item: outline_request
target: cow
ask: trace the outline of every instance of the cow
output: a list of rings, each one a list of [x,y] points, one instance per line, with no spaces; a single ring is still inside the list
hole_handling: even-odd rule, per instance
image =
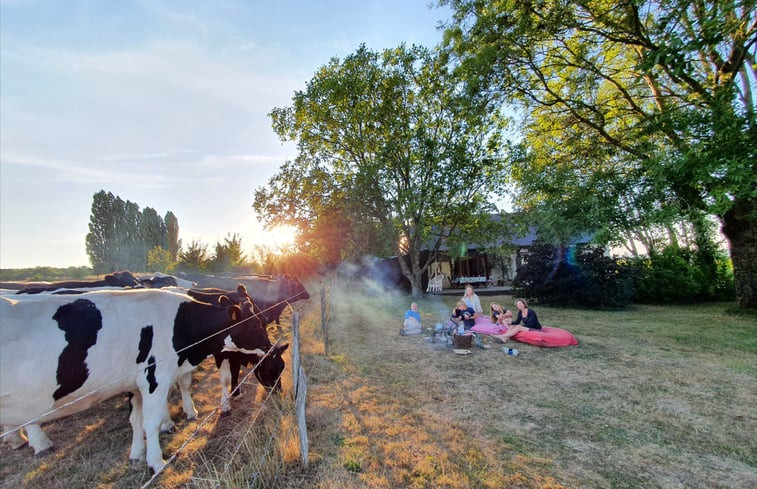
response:
[[[157,272],[152,277],[144,278],[140,280],[143,286],[156,288],[163,287],[177,286],[186,289],[188,289],[196,286],[196,283],[175,276]]]
[[[230,413],[229,394],[237,397],[240,393],[238,386],[239,371],[242,365],[247,366],[251,364],[254,368],[254,373],[259,382],[266,388],[280,388],[278,380],[285,366],[285,362],[281,356],[288,347],[288,343],[273,346],[269,339],[267,344],[264,355],[246,353],[234,351],[223,351],[214,354],[215,363],[219,371],[222,391],[221,414],[226,415]],[[226,290],[211,288],[188,290],[187,294],[198,300],[212,304],[224,299],[228,299],[243,308],[250,307],[249,313],[256,318],[258,325],[264,329],[271,320],[264,314],[260,310],[256,303],[252,300],[243,284],[239,284],[236,290]]]
[[[44,292],[50,292],[62,289],[88,289],[110,287],[116,288],[133,287],[137,288],[142,287],[139,279],[132,273],[127,270],[107,274],[102,280],[56,282],[48,285],[27,287],[18,291],[17,294],[38,294]]]
[[[244,292],[261,312],[266,324],[275,321],[280,331],[280,316],[284,309],[293,302],[309,299],[309,294],[300,280],[289,275],[277,276],[279,277],[261,276],[256,276],[244,279],[237,287],[237,293],[241,294],[244,286]],[[226,374],[223,359],[228,360],[229,366],[230,384],[229,388],[234,398],[242,393],[238,386],[238,380],[241,366],[256,365],[259,359],[253,355],[229,353],[215,357],[217,366],[221,369],[222,376]],[[281,349],[274,352],[273,357],[257,367],[255,373],[261,383],[267,387],[275,387],[275,385],[269,385],[261,379],[260,374],[272,368],[274,373],[279,364],[283,366],[283,361],[280,356],[288,345],[283,345]],[[203,288],[196,291],[206,294],[228,294],[232,291],[214,288]],[[265,378],[271,378],[273,373],[268,373]],[[226,382],[222,378],[222,385]],[[192,295],[193,291],[187,292]]]
[[[240,282],[245,285],[249,295],[265,316],[280,326],[280,315],[290,304],[302,300],[306,300],[310,298],[309,294],[302,283],[299,279],[288,274],[274,277],[260,276],[254,276]]]
[[[130,420],[133,434],[129,458],[144,461],[156,472],[164,466],[158,433],[165,412],[169,387],[192,370],[209,355],[223,350],[262,354],[264,330],[239,320],[242,315],[241,307],[234,305],[224,307],[196,301],[186,294],[156,289],[90,292],[76,297],[44,294],[19,300],[6,296],[0,297],[0,315],[3,325],[0,331],[0,425],[11,428],[4,436],[25,425],[30,445],[36,449],[46,442],[34,437],[45,437],[38,424],[85,410],[97,403],[123,392],[133,392]]]

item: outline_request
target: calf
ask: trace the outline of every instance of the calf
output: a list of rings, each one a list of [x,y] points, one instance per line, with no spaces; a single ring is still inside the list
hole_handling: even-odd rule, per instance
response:
[[[224,350],[248,353],[262,353],[258,346],[265,345],[260,328],[238,321],[242,314],[239,306],[224,307],[198,302],[186,295],[164,290],[135,290],[94,292],[74,297],[45,294],[23,300],[0,297],[0,315],[3,321],[0,338],[0,425],[12,427],[8,434],[23,426],[34,427],[41,423],[82,411],[121,392],[133,392],[133,408],[130,418],[133,432],[130,459],[145,460],[155,472],[164,465],[158,437],[159,428],[165,412],[169,387],[211,354]],[[29,429],[30,443],[33,447],[41,441],[32,438],[44,433],[36,429]]]

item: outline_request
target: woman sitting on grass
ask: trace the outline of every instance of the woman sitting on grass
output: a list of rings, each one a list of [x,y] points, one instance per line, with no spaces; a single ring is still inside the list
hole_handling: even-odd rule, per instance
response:
[[[505,343],[513,336],[522,331],[537,330],[541,330],[542,328],[535,311],[528,308],[527,302],[523,299],[517,299],[515,302],[518,312],[515,321],[512,322],[506,321],[508,328],[506,333],[499,335],[492,335],[492,338],[499,342]]]

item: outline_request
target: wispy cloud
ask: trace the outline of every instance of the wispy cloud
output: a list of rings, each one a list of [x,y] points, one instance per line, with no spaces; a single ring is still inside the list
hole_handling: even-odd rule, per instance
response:
[[[54,171],[56,180],[64,182],[107,184],[115,181],[141,188],[150,188],[157,189],[169,187],[171,183],[166,176],[156,173],[137,173],[133,171],[95,163],[84,164],[79,162],[55,159],[40,158],[16,154],[10,154],[4,153],[0,160],[3,165],[15,164],[25,167],[34,167]]]

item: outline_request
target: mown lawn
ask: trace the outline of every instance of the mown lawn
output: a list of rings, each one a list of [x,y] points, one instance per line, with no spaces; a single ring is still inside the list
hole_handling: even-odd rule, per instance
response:
[[[315,463],[305,487],[469,487],[726,488],[757,488],[757,380],[757,323],[754,316],[733,313],[732,303],[683,306],[641,306],[618,312],[550,308],[532,304],[544,324],[563,327],[574,333],[581,343],[573,348],[545,349],[514,343],[522,354],[507,358],[493,342],[490,350],[473,349],[470,355],[458,357],[442,346],[425,342],[423,336],[399,337],[398,329],[411,298],[353,286],[331,288],[330,359],[321,357],[311,367],[310,412]],[[418,301],[425,325],[430,326],[443,319],[458,297],[432,296]],[[493,300],[512,308],[512,296],[482,297],[485,310]]]

